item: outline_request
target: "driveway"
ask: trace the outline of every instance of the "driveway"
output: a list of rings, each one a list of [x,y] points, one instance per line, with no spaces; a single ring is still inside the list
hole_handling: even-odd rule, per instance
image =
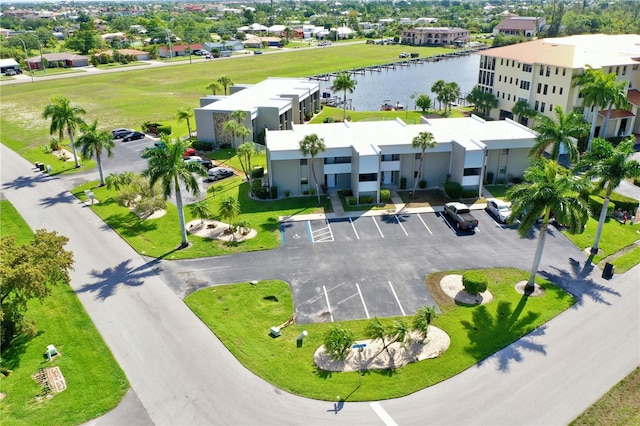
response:
[[[474,367],[445,382],[403,398],[387,401],[335,405],[331,402],[309,400],[282,392],[246,370],[180,300],[184,293],[201,286],[259,278],[276,278],[303,284],[308,279],[326,286],[326,282],[359,282],[361,277],[381,276],[396,285],[397,278],[422,279],[426,273],[451,267],[528,266],[535,241],[510,236],[497,238],[481,221],[480,234],[462,237],[453,235],[439,239],[395,239],[398,244],[387,247],[388,241],[349,242],[339,245],[317,243],[290,248],[285,245],[275,250],[202,260],[175,262],[143,259],[87,208],[70,195],[62,181],[36,172],[32,165],[4,146],[0,147],[2,191],[33,229],[57,230],[70,238],[69,247],[76,259],[71,285],[130,380],[133,391],[116,411],[93,424],[112,424],[114,419],[169,424],[422,424],[426,421],[442,424],[566,424],[640,363],[640,314],[638,309],[640,266],[607,282],[600,278],[600,271],[585,263],[586,257],[557,233],[548,239],[540,274],[572,291],[578,299],[576,306]],[[480,237],[486,241],[485,251],[467,241]]]

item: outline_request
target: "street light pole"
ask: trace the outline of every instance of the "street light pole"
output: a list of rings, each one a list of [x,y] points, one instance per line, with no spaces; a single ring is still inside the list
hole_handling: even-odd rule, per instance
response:
[[[19,38],[17,39],[20,40],[23,46],[25,54],[25,60],[26,64],[29,68],[30,73],[32,82],[33,84],[34,80],[33,71],[28,61],[28,54],[27,50],[26,45],[23,39]]]

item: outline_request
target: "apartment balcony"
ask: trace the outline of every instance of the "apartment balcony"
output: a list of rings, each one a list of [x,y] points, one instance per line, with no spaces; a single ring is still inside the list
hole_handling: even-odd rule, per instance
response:
[[[335,164],[324,164],[324,174],[336,174],[351,173],[352,169],[352,164],[350,163],[339,163]]]

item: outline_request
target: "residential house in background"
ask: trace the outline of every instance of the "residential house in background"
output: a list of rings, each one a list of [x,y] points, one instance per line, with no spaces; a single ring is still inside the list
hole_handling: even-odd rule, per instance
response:
[[[416,45],[445,45],[466,46],[470,41],[470,31],[462,28],[434,27],[417,27],[411,29],[402,31],[400,39],[401,44]]]
[[[201,44],[180,44],[171,46],[171,54],[168,46],[161,46],[158,51],[158,56],[161,58],[166,58],[180,56],[189,56],[189,47],[191,52],[204,49],[204,46]]]
[[[89,57],[70,53],[48,53],[41,55],[35,56],[27,59],[27,67],[32,70],[40,70],[44,68],[43,63],[43,59],[47,65],[47,68],[61,68],[84,67],[89,66]]]
[[[503,34],[511,36],[536,37],[544,28],[546,24],[546,19],[543,17],[526,17],[512,16],[506,18],[497,25],[493,30],[493,35]]]

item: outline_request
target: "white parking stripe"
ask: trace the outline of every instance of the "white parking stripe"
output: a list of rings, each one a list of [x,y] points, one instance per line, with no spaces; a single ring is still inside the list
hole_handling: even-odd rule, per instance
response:
[[[334,237],[332,231],[329,221],[326,218],[325,221],[329,230],[329,231],[331,235],[331,241],[334,241]]]
[[[374,223],[378,230],[382,238],[384,238],[384,236],[381,230],[376,221],[374,216],[371,216],[371,217],[374,222]]]
[[[328,309],[330,314],[331,322],[334,322],[334,319],[329,300],[326,288],[323,284],[323,289]]]
[[[401,304],[393,286],[391,282],[389,280],[388,283],[392,292],[401,311],[403,316],[407,315],[406,314]]]
[[[359,236],[356,229],[354,224],[351,218],[349,218],[349,222],[351,223],[352,227],[357,238],[359,241]]]
[[[356,283],[356,287],[360,296],[361,301],[363,305],[367,319],[371,318],[370,317],[369,313],[367,308],[362,294],[358,283]]]
[[[384,423],[387,426],[397,426],[397,424],[391,417],[381,406],[378,402],[373,402],[369,404],[371,407]]]
[[[427,230],[432,236],[433,234],[420,215],[421,214],[417,214],[417,216],[423,224]]]
[[[400,225],[402,229],[406,236],[408,236],[408,234],[403,226],[400,221],[397,215],[394,215],[398,224]]]

